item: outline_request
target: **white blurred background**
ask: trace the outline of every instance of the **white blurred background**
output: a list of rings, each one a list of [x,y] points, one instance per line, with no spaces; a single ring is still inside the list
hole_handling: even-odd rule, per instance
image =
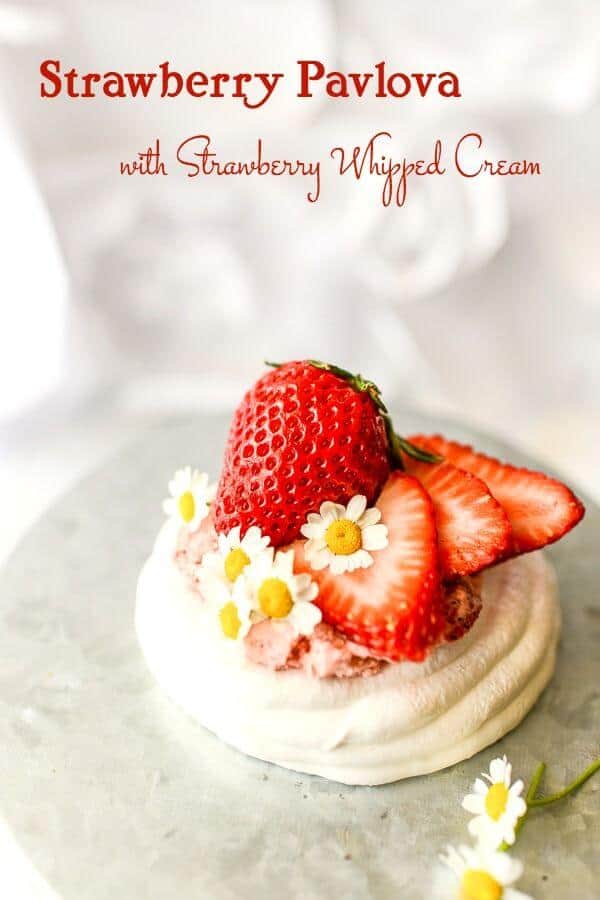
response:
[[[266,358],[322,357],[364,372],[379,382],[391,406],[412,405],[493,431],[543,459],[600,499],[600,210],[600,6],[593,0],[507,0],[502,4],[457,0],[451,4],[402,0],[228,0],[0,0],[0,509],[0,557],[53,498],[146,426],[166,415],[230,409]],[[166,148],[199,130],[209,132],[223,156],[246,159],[261,135],[272,154],[325,155],[333,144],[353,144],[386,127],[407,155],[475,128],[497,157],[540,159],[543,178],[424,179],[411,185],[405,209],[382,209],[373,186],[328,179],[318,205],[305,203],[305,185],[297,180],[120,178],[117,165],[159,137]],[[39,99],[39,63],[50,56],[82,70],[149,70],[168,58],[181,71],[286,71],[289,80],[262,109],[250,112],[232,101],[84,101]],[[460,76],[463,99],[341,102],[295,99],[295,59],[314,57],[334,68],[367,71],[382,58],[401,72],[455,70]],[[14,898],[50,897],[0,824],[0,868]]]
[[[600,470],[595,461],[600,439],[600,179],[597,162],[600,133],[600,7],[594,1],[508,0],[502,5],[461,0],[451,4],[345,0],[203,0],[23,0],[0,2],[0,491],[0,550],[4,552],[49,500],[138,431],[166,414],[231,408],[266,358],[321,357],[361,370],[379,382],[391,406],[407,404],[472,423],[531,451],[600,499]],[[334,143],[353,144],[383,127],[407,155],[476,129],[497,157],[540,159],[542,178],[423,179],[410,185],[405,209],[382,208],[373,185],[328,178],[319,204],[307,205],[302,179],[121,178],[117,166],[158,137],[170,149],[198,130],[209,132],[223,157],[250,158],[259,135],[272,155],[325,156]],[[233,100],[40,100],[38,64],[48,56],[87,70],[151,70],[167,58],[181,71],[286,71],[289,79],[260,110],[248,111]],[[367,71],[382,58],[401,72],[454,70],[460,75],[462,100],[299,101],[295,96],[296,59],[313,57],[333,68]]]

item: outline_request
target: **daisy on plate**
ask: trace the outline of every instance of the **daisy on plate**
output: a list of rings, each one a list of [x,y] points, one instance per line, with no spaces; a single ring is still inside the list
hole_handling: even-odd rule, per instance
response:
[[[246,567],[260,554],[266,550],[270,543],[270,538],[263,535],[259,527],[250,526],[242,539],[240,526],[236,526],[228,532],[219,534],[217,540],[217,550],[206,552],[203,556],[198,574],[204,590],[208,594],[218,594],[225,598],[230,596],[233,585]]]
[[[313,602],[318,594],[318,588],[308,574],[295,574],[293,570],[294,558],[294,550],[276,552],[271,547],[257,556],[243,571],[234,584],[232,597],[243,618],[247,616],[254,623],[268,618],[278,623],[286,623],[292,626],[297,634],[310,635],[322,618],[321,611]]]
[[[491,760],[489,772],[475,780],[474,793],[466,795],[461,805],[468,811],[475,814],[468,827],[470,833],[483,843],[496,849],[504,842],[511,846],[515,840],[515,827],[519,819],[526,812],[527,806],[525,800],[520,796],[524,786],[520,779],[511,784],[512,767],[505,756]]]
[[[505,852],[496,851],[480,846],[476,848],[461,846],[457,849],[448,845],[445,854],[440,855],[441,861],[451,869],[459,880],[458,893],[459,900],[533,900],[530,896],[513,888],[512,885],[522,876],[523,864]]]
[[[214,498],[216,491],[216,485],[210,484],[208,475],[197,471],[188,466],[176,471],[168,486],[170,496],[163,502],[163,509],[166,515],[178,522],[185,525],[191,532],[195,531],[200,523],[208,513],[210,504]]]
[[[328,501],[321,504],[319,512],[309,514],[306,522],[301,529],[301,533],[308,539],[304,547],[305,557],[313,569],[320,570],[329,566],[333,574],[340,574],[371,566],[374,560],[371,552],[383,549],[388,546],[388,531],[386,526],[380,523],[381,513],[376,507],[368,508],[365,495],[355,495],[346,506]]]

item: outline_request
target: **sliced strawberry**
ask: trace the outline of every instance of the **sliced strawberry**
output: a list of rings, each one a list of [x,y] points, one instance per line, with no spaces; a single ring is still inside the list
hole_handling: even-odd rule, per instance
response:
[[[556,541],[573,528],[583,517],[585,509],[580,500],[562,483],[539,472],[504,464],[493,458],[476,452],[471,448],[436,435],[428,437],[421,436],[411,439],[420,446],[438,454],[454,465],[469,472],[483,480],[495,498],[503,507],[511,524],[513,535],[512,555],[528,552]]]
[[[418,479],[427,491],[433,502],[438,536],[442,577],[446,580],[475,573],[505,557],[511,549],[511,527],[507,516],[502,507],[493,497],[483,481],[471,474],[448,463],[431,464],[418,462],[405,456],[406,471]]]
[[[407,659],[422,660],[429,648],[439,637],[445,626],[442,613],[435,520],[431,500],[417,479],[397,470],[389,477],[376,504],[388,529],[388,547],[373,553],[374,563],[370,567],[341,575],[332,575],[329,569],[313,571],[303,555],[303,542],[296,542],[296,569],[308,572],[319,585],[319,595],[316,601],[323,612],[323,620],[332,625],[352,640],[368,648],[375,654],[394,660]]]
[[[445,623],[444,640],[448,642],[456,641],[465,635],[475,623],[482,609],[482,598],[471,579],[464,578],[446,586],[443,593],[443,604]]]

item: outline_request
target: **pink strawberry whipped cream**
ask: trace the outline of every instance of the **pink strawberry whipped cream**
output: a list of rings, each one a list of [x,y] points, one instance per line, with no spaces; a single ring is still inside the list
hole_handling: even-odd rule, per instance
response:
[[[252,626],[244,640],[245,655],[250,662],[277,671],[298,669],[315,678],[340,678],[367,677],[377,674],[388,665],[386,660],[372,656],[367,649],[351,641],[329,624],[319,623],[310,637],[298,636],[290,624],[266,620]],[[204,554],[216,548],[217,536],[209,517],[194,534],[182,529],[178,536],[174,561],[191,589],[201,595],[198,577],[198,568]],[[463,635],[475,622],[481,609],[481,600],[471,581],[464,579],[446,588],[447,627],[444,640],[452,641]]]
[[[253,662],[276,670],[301,669],[311,676],[321,678],[333,677],[342,678],[373,675],[380,671],[387,663],[383,660],[370,657],[366,649],[349,641],[332,627],[324,623],[318,624],[310,638],[296,636],[291,626],[266,620],[253,626],[245,639],[245,649],[247,658]]]

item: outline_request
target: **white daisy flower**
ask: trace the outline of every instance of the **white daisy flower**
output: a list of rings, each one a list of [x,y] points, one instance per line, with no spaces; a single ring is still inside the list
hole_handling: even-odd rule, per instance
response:
[[[261,530],[256,526],[251,526],[242,539],[240,525],[225,533],[218,534],[217,550],[213,552],[209,551],[203,556],[198,574],[205,593],[210,594],[230,595],[233,585],[246,566],[250,564],[253,560],[269,546],[270,540],[269,536],[263,536]]]
[[[214,498],[216,491],[216,485],[209,485],[208,474],[192,470],[189,466],[176,471],[168,486],[170,496],[163,502],[163,509],[166,515],[186,525],[189,530],[193,532],[208,513],[210,503]]]
[[[321,504],[319,512],[309,514],[306,522],[301,529],[301,533],[308,539],[304,547],[304,552],[307,560],[313,569],[320,570],[329,566],[333,574],[340,574],[371,566],[374,561],[370,551],[383,550],[388,544],[388,530],[384,524],[380,524],[381,512],[375,507],[368,509],[365,495],[355,495],[346,506],[327,501]]]
[[[489,774],[485,773],[481,778],[476,779],[473,793],[466,796],[462,803],[463,808],[476,815],[468,825],[470,833],[483,843],[495,849],[505,842],[511,846],[515,840],[515,827],[519,819],[526,812],[527,806],[525,800],[520,796],[524,787],[522,779],[511,784],[512,767],[505,756],[491,761]]]
[[[250,616],[251,611],[248,604],[236,604],[232,599],[228,599],[221,607],[218,614],[220,626],[223,633],[226,637],[233,640],[242,639],[248,632],[252,624]]]
[[[310,635],[322,617],[320,609],[313,603],[318,593],[318,588],[308,574],[293,574],[294,550],[274,552],[270,547],[257,556],[243,571],[234,584],[232,596],[242,618],[249,617],[253,623],[269,618],[277,622],[290,623],[298,634]]]
[[[476,848],[461,846],[457,849],[448,846],[445,854],[440,855],[440,859],[452,870],[459,880],[459,897],[463,900],[533,900],[530,896],[511,887],[521,877],[524,867],[521,862],[511,857],[508,853],[496,851],[480,846]]]

